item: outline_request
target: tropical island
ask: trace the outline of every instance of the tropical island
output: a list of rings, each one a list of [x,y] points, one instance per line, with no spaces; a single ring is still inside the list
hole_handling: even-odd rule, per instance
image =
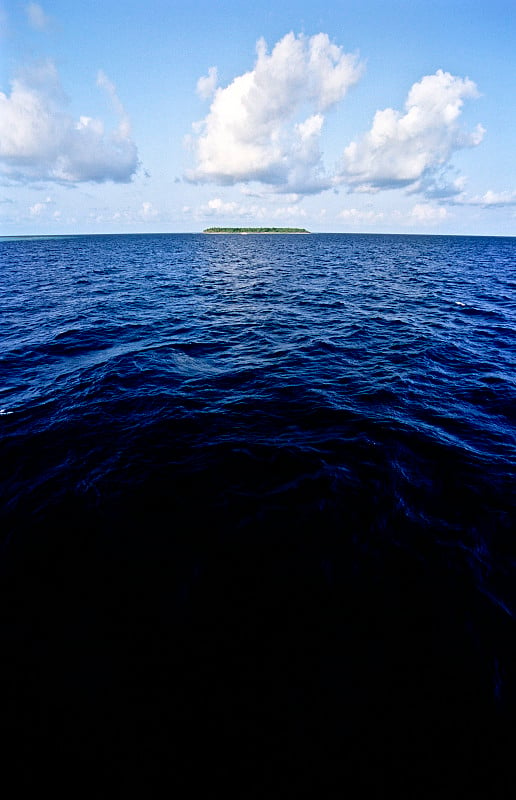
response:
[[[208,234],[309,234],[310,232],[303,228],[293,228],[287,227],[283,228],[271,227],[245,227],[241,228],[225,227],[212,227],[204,230],[203,233]]]

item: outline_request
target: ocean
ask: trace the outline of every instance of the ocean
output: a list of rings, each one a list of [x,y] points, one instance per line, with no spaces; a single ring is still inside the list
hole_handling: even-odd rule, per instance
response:
[[[2,704],[4,758],[21,788],[68,786],[70,793],[157,792],[160,786],[192,791],[207,779],[213,793],[236,787],[240,797],[365,794],[439,797],[510,791],[516,739],[516,497],[516,242],[515,238],[337,234],[247,235],[158,234],[0,238],[0,465]]]

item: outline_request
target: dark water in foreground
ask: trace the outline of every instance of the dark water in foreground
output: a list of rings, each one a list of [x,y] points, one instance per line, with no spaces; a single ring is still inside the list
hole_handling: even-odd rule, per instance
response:
[[[215,792],[235,785],[241,797],[365,794],[390,787],[411,797],[459,797],[475,791],[512,795],[516,713],[516,563],[514,478],[516,463],[516,239],[358,235],[258,236],[146,235],[0,240],[0,398],[2,726],[9,744],[3,755],[22,786],[87,787],[98,797],[118,791],[152,794],[161,785],[194,789],[203,778]]]

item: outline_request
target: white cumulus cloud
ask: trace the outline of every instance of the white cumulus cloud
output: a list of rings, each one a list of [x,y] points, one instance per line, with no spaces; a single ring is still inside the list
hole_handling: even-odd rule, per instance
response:
[[[237,77],[227,87],[216,89],[209,112],[205,119],[194,126],[193,147],[197,164],[186,176],[192,181],[231,184],[239,182],[258,181],[275,186],[279,191],[319,191],[329,185],[322,166],[319,139],[324,121],[323,112],[342,99],[348,90],[360,78],[361,68],[356,55],[347,54],[323,33],[310,37],[289,33],[279,41],[269,53],[263,39],[257,43],[257,57],[254,69]],[[200,79],[197,90],[203,93],[214,87],[215,73],[210,71],[209,77]]]
[[[387,188],[409,187],[423,192],[430,191],[433,185],[442,182],[442,175],[451,156],[458,149],[477,146],[482,140],[485,131],[479,124],[473,132],[465,132],[458,125],[464,99],[478,97],[477,88],[473,81],[455,76],[438,69],[435,74],[426,76],[412,86],[406,100],[404,113],[388,108],[376,112],[371,129],[360,140],[351,142],[345,149],[341,179],[357,190],[375,191]],[[449,191],[449,187],[440,186],[442,192]]]
[[[10,95],[0,92],[0,176],[7,180],[30,181],[55,181],[69,183],[85,181],[104,182],[110,180],[117,182],[128,182],[138,167],[137,147],[131,139],[129,119],[118,97],[114,86],[103,73],[99,73],[98,83],[110,96],[120,122],[114,130],[106,131],[103,122],[85,115],[76,120],[66,111],[66,99],[53,61],[47,61],[17,76],[12,83]]]

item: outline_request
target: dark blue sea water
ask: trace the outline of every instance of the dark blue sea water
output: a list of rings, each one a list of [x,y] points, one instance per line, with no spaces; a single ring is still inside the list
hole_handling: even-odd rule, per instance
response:
[[[516,238],[362,235],[259,236],[121,235],[0,239],[0,404],[2,727],[9,742],[8,757],[21,786],[66,785],[151,793],[161,785],[194,787],[204,777],[215,791],[236,785],[240,797],[299,796],[299,791],[382,796],[388,787],[412,797],[458,797],[504,785],[510,796],[516,725],[516,498]]]

